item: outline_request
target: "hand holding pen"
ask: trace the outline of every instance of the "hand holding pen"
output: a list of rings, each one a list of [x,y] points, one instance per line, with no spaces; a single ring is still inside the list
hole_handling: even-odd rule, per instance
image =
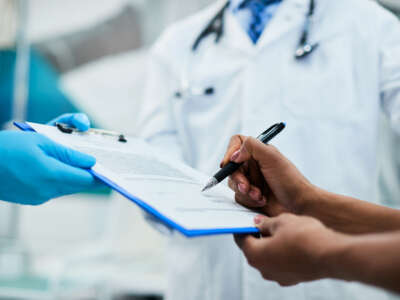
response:
[[[206,185],[203,189],[203,192],[215,186],[231,175],[239,169],[242,165],[241,163],[239,164],[231,161],[226,164],[208,181]],[[265,131],[256,138],[264,144],[266,144],[279,134],[285,127],[285,123],[279,123],[272,126]]]

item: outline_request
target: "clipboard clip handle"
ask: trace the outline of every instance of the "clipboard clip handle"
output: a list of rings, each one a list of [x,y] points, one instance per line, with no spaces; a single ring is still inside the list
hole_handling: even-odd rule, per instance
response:
[[[106,136],[113,136],[117,138],[118,142],[125,143],[129,142],[128,141],[124,135],[120,133],[110,131],[95,129],[91,129],[90,128],[89,133],[101,135]],[[67,124],[57,122],[55,125],[58,129],[60,131],[63,133],[68,134],[72,134],[75,132],[80,132],[80,131],[67,125]]]

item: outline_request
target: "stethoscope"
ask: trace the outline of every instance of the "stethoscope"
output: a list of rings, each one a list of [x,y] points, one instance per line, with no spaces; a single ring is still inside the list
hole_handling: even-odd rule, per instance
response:
[[[219,43],[224,33],[224,15],[229,6],[231,1],[229,0],[211,20],[195,40],[191,49],[194,54],[197,51],[202,41],[210,35],[215,34],[215,43]],[[294,58],[299,61],[307,57],[315,51],[319,45],[319,43],[310,44],[309,39],[309,34],[312,20],[315,10],[315,0],[310,0],[308,10],[300,39],[297,47],[295,51]],[[181,89],[176,92],[174,96],[177,98],[183,98],[213,95],[215,91],[214,87],[208,87],[203,89],[199,88],[191,88],[189,85],[188,78],[184,76],[181,80]]]

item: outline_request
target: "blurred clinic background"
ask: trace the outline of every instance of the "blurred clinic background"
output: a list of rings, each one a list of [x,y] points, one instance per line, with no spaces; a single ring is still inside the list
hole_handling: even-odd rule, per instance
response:
[[[7,128],[11,119],[26,119],[36,122],[45,122],[65,112],[83,111],[89,115],[96,126],[121,131],[127,134],[135,134],[135,107],[140,105],[147,49],[167,25],[200,9],[214,0],[67,0],[0,0],[0,99],[2,109],[0,113],[0,128]],[[105,189],[100,194],[84,194],[58,199],[39,207],[19,207],[0,202],[0,299],[161,299],[166,286],[164,262],[165,238],[147,224],[138,208],[125,199]],[[400,157],[396,152],[400,144],[400,139],[393,134],[382,117],[380,196],[389,202],[391,197],[400,194]],[[381,4],[400,15],[400,0],[380,0]],[[12,105],[12,98],[27,99],[27,108]],[[29,82],[26,89],[23,82]]]

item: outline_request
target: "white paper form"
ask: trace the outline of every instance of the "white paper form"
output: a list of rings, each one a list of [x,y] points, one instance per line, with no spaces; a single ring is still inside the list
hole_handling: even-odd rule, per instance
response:
[[[224,185],[220,185],[205,193],[201,193],[201,189],[209,177],[174,159],[170,158],[140,139],[129,137],[127,143],[118,142],[118,138],[113,136],[106,136],[90,133],[77,133],[69,134],[63,133],[54,127],[32,123],[28,123],[34,130],[61,144],[96,157],[97,162],[92,170],[111,181],[155,210],[161,215],[187,230],[209,230],[228,229],[236,229],[245,228],[254,230],[253,219],[256,213],[243,207],[234,201],[233,193]],[[227,234],[230,230],[225,230]]]

